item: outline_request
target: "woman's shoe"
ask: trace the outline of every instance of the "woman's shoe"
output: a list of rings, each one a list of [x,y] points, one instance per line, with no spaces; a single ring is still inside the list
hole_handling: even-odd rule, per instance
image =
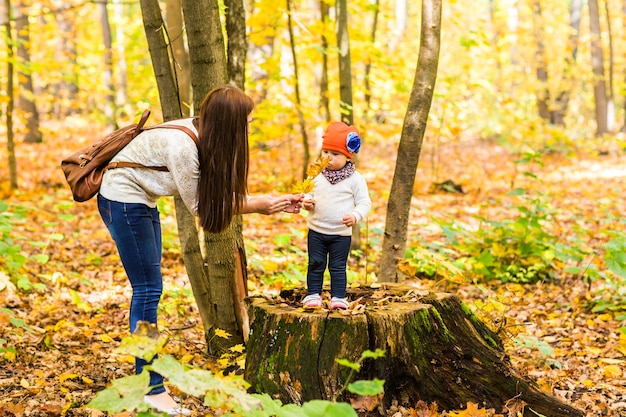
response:
[[[155,399],[150,397],[154,397],[157,395],[146,395],[143,400],[152,408],[160,412],[166,413],[173,417],[182,416],[180,415],[186,416],[190,416],[192,411],[179,405],[172,407],[165,407],[159,404]]]

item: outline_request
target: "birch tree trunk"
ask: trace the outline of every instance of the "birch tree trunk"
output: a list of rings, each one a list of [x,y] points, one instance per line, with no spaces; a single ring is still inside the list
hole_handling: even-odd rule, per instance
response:
[[[419,54],[414,82],[405,118],[398,150],[398,155],[388,202],[379,277],[382,282],[398,282],[400,278],[396,267],[398,259],[403,259],[406,247],[406,238],[413,187],[433,94],[437,74],[440,39],[442,0],[423,0],[422,7],[421,37]]]

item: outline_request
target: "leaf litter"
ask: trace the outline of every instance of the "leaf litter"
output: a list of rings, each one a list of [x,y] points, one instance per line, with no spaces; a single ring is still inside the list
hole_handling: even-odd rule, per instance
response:
[[[32,207],[30,220],[17,228],[24,241],[44,241],[46,247],[23,245],[29,256],[44,252],[51,257],[46,264],[29,263],[25,268],[31,281],[45,284],[45,291],[19,292],[4,278],[0,279],[0,305],[11,311],[0,310],[0,339],[16,350],[14,356],[8,355],[0,368],[0,416],[97,416],[99,412],[83,407],[113,380],[133,373],[133,358],[114,353],[127,333],[130,291],[113,244],[99,217],[94,201],[73,205],[58,163],[68,147],[64,139],[51,136],[46,144],[19,144],[17,151],[21,192],[9,196],[3,182],[1,200]],[[534,379],[543,389],[583,410],[587,416],[626,416],[626,336],[618,330],[623,324],[613,312],[592,313],[588,305],[601,283],[590,284],[580,277],[563,277],[560,282],[527,285],[515,284],[474,284],[470,282],[439,282],[437,289],[456,293],[504,340],[506,350],[518,371]],[[472,225],[476,214],[490,218],[503,218],[509,214],[505,204],[489,204],[493,201],[505,202],[508,190],[528,180],[515,169],[514,156],[501,147],[476,140],[434,150],[426,141],[414,189],[409,235],[435,239],[437,231],[428,220],[428,213],[441,212]],[[620,151],[598,154],[578,152],[574,155],[551,154],[543,167],[535,170],[544,191],[557,196],[552,202],[562,211],[559,226],[564,234],[575,226],[591,230],[607,227],[597,220],[610,213],[617,218],[624,216],[626,194],[623,190],[625,158]],[[162,304],[167,307],[160,317],[160,328],[170,339],[164,350],[189,364],[220,373],[224,365],[207,359],[201,321],[191,297],[177,297],[177,291],[191,293],[175,238],[175,217],[170,211],[161,218],[173,242],[164,249],[163,269],[166,288]],[[245,218],[244,236],[249,250],[262,259],[275,256],[274,235],[307,229],[304,216],[283,214],[272,217],[251,215]],[[359,159],[359,170],[366,177],[374,201],[365,229],[383,228],[390,177],[393,167],[385,151],[365,153]],[[279,183],[265,180],[264,174],[270,172],[283,179],[292,175],[288,166],[276,166],[279,148],[253,152],[250,189],[256,194],[290,192],[289,180]],[[417,403],[412,409],[393,405],[385,412],[390,416],[515,416],[524,408],[521,402],[511,399],[506,410],[490,410],[469,402],[465,409],[443,412],[434,404]],[[281,283],[265,284],[251,275],[251,293],[277,294]],[[463,187],[464,193],[432,192],[432,185],[449,180]],[[201,399],[185,397],[185,404],[203,416]],[[415,285],[430,289],[436,283],[420,279]],[[24,323],[25,331],[14,331],[14,322]],[[306,246],[302,237],[293,243],[304,251]],[[363,399],[359,406],[367,410],[373,405]],[[0,167],[1,178],[8,178],[7,167]],[[436,155],[439,165],[435,168],[429,155]],[[45,238],[54,233],[63,235],[63,239]]]

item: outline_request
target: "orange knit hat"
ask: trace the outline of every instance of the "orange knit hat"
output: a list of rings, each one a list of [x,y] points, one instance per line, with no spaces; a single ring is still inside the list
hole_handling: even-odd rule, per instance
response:
[[[353,157],[355,153],[358,153],[361,145],[361,140],[357,129],[353,126],[349,126],[342,122],[332,122],[328,127],[323,137],[322,149],[325,150],[340,152],[349,158]]]

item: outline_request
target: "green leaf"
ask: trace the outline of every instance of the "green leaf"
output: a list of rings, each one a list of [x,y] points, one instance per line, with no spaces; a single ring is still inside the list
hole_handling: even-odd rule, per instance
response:
[[[333,403],[322,400],[312,400],[302,405],[302,412],[301,416],[312,417],[326,417],[330,416],[337,417],[356,417],[357,415],[356,411],[347,403]]]
[[[366,350],[361,354],[361,358],[362,360],[367,359],[377,359],[385,356],[386,353],[385,350],[379,349],[374,350],[376,351]]]
[[[347,387],[348,391],[355,394],[360,395],[374,396],[384,392],[384,385],[385,381],[375,378],[372,380],[361,380],[350,383]]]
[[[132,335],[123,339],[120,345],[117,349],[118,352],[145,359],[149,361],[156,356],[157,352],[164,346],[167,340],[166,336],[160,336],[158,340],[144,335]]]
[[[64,235],[61,233],[52,233],[47,236],[52,240],[60,241],[64,239]]]
[[[46,264],[49,260],[49,255],[42,254],[40,255],[35,255],[33,258],[33,259],[42,264]]]
[[[290,243],[291,239],[291,235],[287,234],[281,234],[274,237],[274,241],[277,245],[282,246],[288,245]]]
[[[342,366],[352,369],[356,371],[359,371],[360,367],[361,366],[357,363],[352,362],[346,359],[336,359],[336,362]]]
[[[573,266],[569,266],[564,269],[565,272],[573,275],[577,275],[581,273],[582,271],[583,270],[579,267]]]
[[[143,401],[143,397],[150,391],[149,382],[149,373],[145,371],[138,375],[133,375],[112,381],[112,386],[98,393],[94,398],[87,406],[88,407],[111,413],[118,413],[125,410],[132,410],[139,407]]]

